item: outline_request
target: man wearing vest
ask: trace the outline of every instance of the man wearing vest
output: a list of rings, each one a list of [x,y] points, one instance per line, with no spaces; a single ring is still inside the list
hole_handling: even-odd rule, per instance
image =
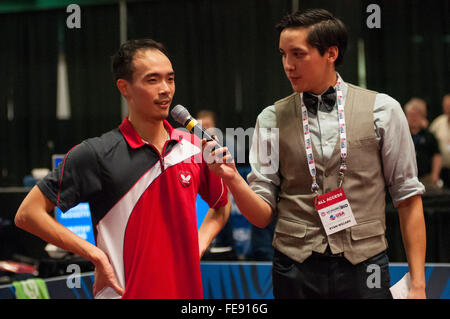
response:
[[[411,283],[408,298],[425,298],[425,279],[424,272],[426,240],[421,194],[426,190],[418,180],[414,147],[401,106],[390,96],[361,88],[345,82],[334,68],[342,61],[347,42],[347,33],[343,23],[326,10],[315,9],[286,15],[277,26],[280,33],[279,47],[285,72],[295,92],[289,96],[264,109],[257,119],[250,157],[252,172],[248,175],[249,185],[241,178],[232,163],[213,163],[208,166],[226,182],[239,208],[249,221],[259,227],[265,227],[273,218],[277,219],[273,243],[275,250],[273,265],[273,293],[276,298],[391,298],[385,230],[385,188],[387,187],[398,211],[404,246],[408,260]],[[272,164],[258,152],[263,145],[271,145],[276,151],[278,145],[279,163],[274,171],[269,169]],[[225,148],[212,152],[211,156],[221,155]],[[369,276],[376,272],[381,277],[376,280]],[[215,142],[204,142],[209,148]]]

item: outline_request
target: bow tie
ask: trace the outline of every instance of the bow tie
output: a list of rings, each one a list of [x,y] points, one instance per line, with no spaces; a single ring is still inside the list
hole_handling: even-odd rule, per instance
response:
[[[303,92],[303,101],[309,111],[314,114],[317,114],[318,107],[321,111],[330,113],[334,107],[336,100],[336,93],[334,88],[330,86],[326,92],[321,95],[317,96],[307,92]],[[319,103],[319,96],[320,98],[321,103]]]

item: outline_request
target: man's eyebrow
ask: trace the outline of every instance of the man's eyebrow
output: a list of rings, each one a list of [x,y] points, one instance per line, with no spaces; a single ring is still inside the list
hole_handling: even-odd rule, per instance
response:
[[[153,72],[154,73],[149,73],[144,76],[146,77],[157,77],[161,76],[161,73]],[[170,72],[166,75],[170,76],[174,76],[175,74],[175,72]]]
[[[160,76],[160,74],[155,72],[151,73],[149,73],[144,76],[146,77],[151,77]]]
[[[307,52],[303,49],[298,47],[295,47],[291,49],[291,51],[298,52]]]
[[[293,47],[295,48],[289,48],[288,51],[299,52],[305,52],[307,51],[303,49],[298,47]],[[279,48],[280,53],[281,52],[283,52],[285,51],[281,48]]]

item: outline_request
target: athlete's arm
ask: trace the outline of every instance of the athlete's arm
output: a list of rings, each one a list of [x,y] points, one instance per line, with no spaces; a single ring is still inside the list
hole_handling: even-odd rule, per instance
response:
[[[95,266],[96,270],[96,275],[93,294],[95,294],[105,286],[111,286],[118,294],[123,295],[123,290],[118,284],[108,258],[102,250],[81,238],[63,226],[48,214],[54,210],[55,206],[41,191],[36,185],[24,199],[17,212],[15,218],[15,222],[16,226],[39,237],[45,241],[63,249],[90,260]]]
[[[225,225],[229,217],[231,209],[231,203],[229,199],[226,205],[216,209],[212,208],[209,209],[199,229],[199,233],[198,234],[200,258],[201,258],[206,250],[209,246],[213,239],[217,236],[220,231]]]

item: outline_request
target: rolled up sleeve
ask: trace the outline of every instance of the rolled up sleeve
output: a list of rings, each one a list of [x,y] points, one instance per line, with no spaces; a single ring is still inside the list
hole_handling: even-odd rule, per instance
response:
[[[425,193],[425,186],[419,181],[417,176],[418,172],[416,160],[415,148],[411,136],[406,118],[400,105],[396,100],[385,94],[378,94],[375,101],[374,112],[374,121],[377,137],[379,138],[381,155],[383,166],[383,171],[386,185],[388,188],[394,204],[397,207],[400,202],[412,196]]]
[[[276,126],[275,106],[269,106],[261,112],[257,119],[256,123],[249,155],[249,159],[252,171],[248,174],[247,179],[252,190],[270,205],[275,212],[279,190],[280,180],[278,165],[278,148],[273,144],[278,142],[278,137]],[[267,157],[261,156],[259,149],[260,145],[265,145],[267,149],[272,150],[269,161]],[[269,167],[268,162],[270,162]]]

